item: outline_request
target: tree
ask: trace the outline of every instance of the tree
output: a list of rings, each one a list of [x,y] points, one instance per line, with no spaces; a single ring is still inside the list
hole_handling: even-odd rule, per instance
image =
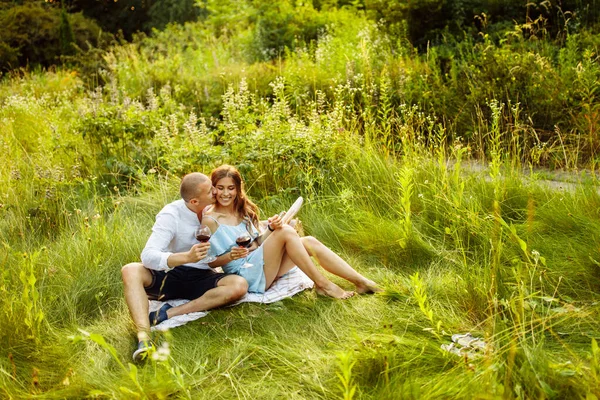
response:
[[[61,55],[69,55],[73,53],[74,49],[73,45],[75,41],[73,31],[67,13],[63,7],[61,13],[60,23],[59,30],[59,39],[61,51]]]
[[[101,31],[95,22],[86,18],[80,14],[67,14],[66,11],[40,1],[32,1],[7,8],[0,8],[0,70],[8,70],[29,65],[40,65],[46,67],[60,62],[59,56],[73,54],[75,50],[75,45],[81,48],[85,48],[87,44],[96,45]]]
[[[155,28],[161,30],[165,28],[170,23],[177,23],[182,24],[186,22],[198,20],[200,18],[206,15],[206,9],[199,6],[196,0],[155,0],[148,10],[148,14],[149,18],[145,25],[146,30],[147,29]]]

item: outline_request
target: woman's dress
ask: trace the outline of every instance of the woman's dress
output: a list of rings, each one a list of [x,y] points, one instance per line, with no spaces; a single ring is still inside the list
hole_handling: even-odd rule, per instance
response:
[[[249,285],[248,292],[261,294],[265,292],[266,279],[264,273],[263,246],[261,246],[249,253],[248,257],[230,261],[221,267],[226,274],[236,274],[246,279]],[[243,234],[250,234],[246,227],[249,225],[252,227],[251,237],[255,239],[258,235],[258,231],[252,224],[248,224],[244,221],[235,226],[218,223],[215,219],[210,216],[206,216],[216,221],[218,226],[217,230],[211,235],[210,242],[210,254],[220,256],[230,251],[236,245],[236,239]],[[242,267],[246,261],[253,265],[247,269]]]

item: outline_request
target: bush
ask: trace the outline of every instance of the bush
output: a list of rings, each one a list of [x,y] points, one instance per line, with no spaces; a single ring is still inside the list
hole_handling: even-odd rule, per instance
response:
[[[207,16],[204,8],[200,8],[195,0],[159,0],[152,2],[148,11],[149,21],[145,23],[145,27],[148,31],[153,28],[161,30],[171,23],[175,23],[182,24],[186,22],[197,20],[198,18]]]
[[[95,22],[84,17],[80,14],[63,15],[61,19],[61,9],[46,5],[41,2],[28,2],[0,11],[0,70],[8,70],[29,65],[39,65],[47,67],[58,63],[61,55],[67,55],[72,53],[74,49],[69,45],[73,39],[77,47],[86,48],[90,45],[95,46],[101,30]],[[63,30],[63,40],[61,40],[61,26]]]
[[[310,2],[300,6],[294,6],[288,1],[275,2],[269,1],[262,1],[258,7],[256,19],[256,27],[254,33],[254,38],[258,59],[267,60],[274,59],[283,55],[286,50],[294,51],[296,48],[316,41],[320,32],[324,30],[326,22],[325,15],[317,12]]]
[[[413,45],[425,50],[432,45],[442,43],[448,34],[460,36],[467,32],[475,35],[497,24],[501,26],[515,23],[524,25],[527,35],[536,36],[539,28],[550,37],[555,37],[584,28],[592,27],[598,23],[600,15],[598,4],[594,1],[571,0],[552,3],[545,1],[522,2],[518,0],[463,0],[459,1],[439,0],[419,0],[406,2],[378,0],[365,0],[365,6],[368,16],[375,21],[385,20],[386,31],[394,36],[404,38],[405,34]]]

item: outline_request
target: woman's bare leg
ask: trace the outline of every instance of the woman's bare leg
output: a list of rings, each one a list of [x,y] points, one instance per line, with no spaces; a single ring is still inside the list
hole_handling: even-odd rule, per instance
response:
[[[296,265],[285,251],[284,252],[281,264],[275,280],[279,279],[280,277],[284,275],[296,266]]]
[[[361,294],[366,293],[374,293],[382,291],[376,283],[366,278],[351,267],[348,263],[326,246],[317,239],[310,236],[300,238],[308,253],[315,258],[324,269],[331,273],[347,280],[355,284],[357,293]]]
[[[270,287],[276,277],[288,271],[291,267],[289,262],[283,263],[284,259],[284,252],[290,260],[302,270],[309,278],[315,282],[318,293],[336,298],[345,299],[352,296],[355,293],[345,291],[329,280],[317,269],[296,232],[290,226],[284,226],[280,229],[278,229],[270,235],[263,245],[264,267],[266,282],[266,288]]]

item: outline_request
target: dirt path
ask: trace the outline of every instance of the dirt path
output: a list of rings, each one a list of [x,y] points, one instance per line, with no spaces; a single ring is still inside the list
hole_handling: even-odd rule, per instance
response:
[[[589,170],[571,171],[557,170],[553,170],[541,168],[536,168],[532,171],[525,167],[522,172],[524,178],[528,178],[541,186],[547,187],[559,191],[575,191],[585,186],[594,186],[600,195],[600,173]],[[480,161],[465,161],[460,165],[466,172],[474,174],[480,175],[485,179],[490,179],[488,165]],[[451,161],[447,167],[452,168]]]

